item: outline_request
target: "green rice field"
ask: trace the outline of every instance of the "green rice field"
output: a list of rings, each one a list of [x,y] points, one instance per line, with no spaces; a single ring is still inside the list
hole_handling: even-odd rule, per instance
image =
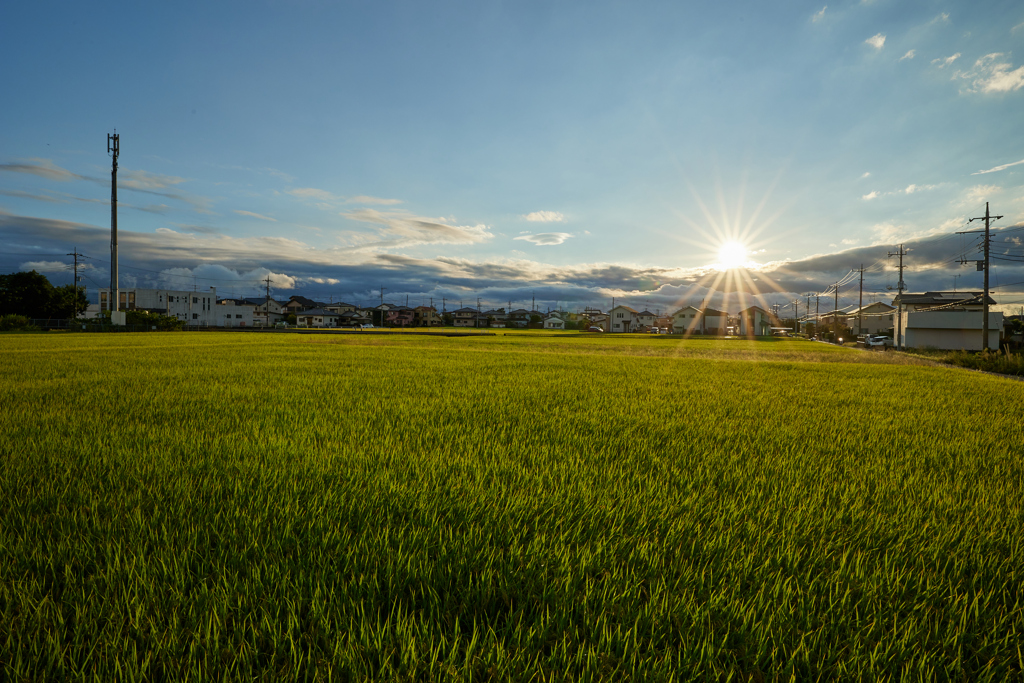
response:
[[[888,353],[873,353],[797,340],[684,340],[659,337],[512,333],[490,337],[212,332],[101,335],[57,333],[0,335],[0,680],[622,681],[1019,680],[1024,676],[1024,383]]]

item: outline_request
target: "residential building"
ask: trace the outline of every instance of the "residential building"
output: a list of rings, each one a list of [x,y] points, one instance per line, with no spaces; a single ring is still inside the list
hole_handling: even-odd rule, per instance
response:
[[[323,308],[327,305],[301,296],[295,295],[290,297],[289,301],[284,304],[283,308],[287,314],[319,308]]]
[[[478,312],[474,308],[463,307],[452,312],[453,325],[456,327],[477,327],[477,318]]]
[[[315,308],[296,313],[296,325],[300,327],[315,327],[319,328],[328,327],[337,327],[341,314],[321,308]]]
[[[178,290],[131,288],[119,289],[119,311],[143,310],[176,318],[190,325],[222,326],[223,320],[218,318],[216,309],[217,303],[216,288],[211,286],[208,290]],[[99,288],[100,311],[112,310],[110,288]]]
[[[441,316],[433,306],[420,306],[414,308],[414,326],[423,327],[438,327],[442,325],[443,321]]]
[[[565,330],[565,321],[556,315],[551,315],[544,320],[544,329],[549,330]]]
[[[895,314],[895,307],[882,302],[875,302],[866,306],[847,312],[845,322],[851,329],[854,335],[868,335],[891,334],[894,328]]]
[[[369,314],[357,309],[343,312],[339,314],[338,323],[339,327],[353,327],[362,325],[373,324],[373,320]]]
[[[609,316],[611,323],[609,331],[615,333],[633,332],[638,331],[640,325],[638,319],[640,314],[634,309],[627,306],[621,305],[615,307],[609,312]]]
[[[223,299],[217,302],[216,312],[216,316],[220,321],[219,325],[225,327],[253,327],[255,319],[255,305],[246,301],[245,299]]]
[[[671,327],[674,334],[694,334],[725,335],[728,317],[726,313],[710,308],[699,309],[693,306],[685,306],[671,315]]]
[[[901,311],[897,316],[896,343],[900,348],[930,348],[942,350],[983,350],[983,292],[926,292],[922,293],[904,293],[896,297],[894,302]],[[999,348],[1003,322],[1002,313],[990,310],[988,348]],[[988,301],[990,305],[996,304],[990,295]]]
[[[649,331],[655,324],[656,314],[645,309],[645,310],[637,314],[637,326],[641,328],[635,331]]]
[[[413,326],[415,318],[415,310],[410,307],[402,305],[403,306],[393,306],[387,311],[386,318],[386,325],[392,327],[400,327],[404,328]]]
[[[517,309],[510,312],[507,319],[506,324],[508,327],[517,328],[526,328],[530,321],[530,311],[523,309]]]
[[[360,308],[353,304],[342,302],[337,303],[331,303],[323,306],[324,310],[340,314],[347,312],[356,311]]]
[[[747,337],[762,336],[770,336],[772,327],[778,325],[773,315],[764,309],[755,305],[742,310],[739,314],[738,335]]]

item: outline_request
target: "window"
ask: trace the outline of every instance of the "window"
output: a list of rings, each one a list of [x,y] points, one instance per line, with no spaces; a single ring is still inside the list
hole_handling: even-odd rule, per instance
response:
[[[199,303],[199,298],[197,297],[193,297],[193,303]]]
[[[224,316],[228,319],[232,318],[231,317],[231,314],[229,313]]]
[[[237,314],[235,315],[236,319],[241,319],[242,317],[242,315],[241,314]]]
[[[192,317],[194,318],[192,319],[198,319],[198,313],[193,313]]]

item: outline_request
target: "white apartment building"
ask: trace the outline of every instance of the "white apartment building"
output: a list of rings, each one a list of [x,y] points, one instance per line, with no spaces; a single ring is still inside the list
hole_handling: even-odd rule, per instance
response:
[[[252,327],[254,306],[233,301],[225,304],[217,304],[216,287],[210,287],[209,290],[182,290],[127,288],[119,290],[120,305],[118,309],[122,311],[142,310],[177,318],[187,324],[214,327]],[[99,293],[99,311],[112,310],[110,288],[100,288]]]

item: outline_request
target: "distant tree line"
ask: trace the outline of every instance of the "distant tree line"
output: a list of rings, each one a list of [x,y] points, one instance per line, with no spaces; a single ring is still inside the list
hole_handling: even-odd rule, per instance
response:
[[[9,315],[17,315],[35,319],[72,318],[87,310],[88,302],[83,290],[72,285],[54,287],[44,275],[33,270],[28,272],[19,272],[0,275],[0,316]]]

